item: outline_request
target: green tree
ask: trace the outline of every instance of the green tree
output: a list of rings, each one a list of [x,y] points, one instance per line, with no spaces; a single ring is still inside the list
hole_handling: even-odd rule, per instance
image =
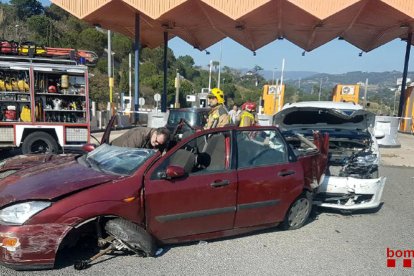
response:
[[[106,46],[106,36],[102,33],[99,32],[92,28],[88,28],[86,29],[85,29],[79,34],[77,44],[77,48],[82,49],[93,51],[97,53],[99,57],[100,56],[102,55],[104,51],[104,47]]]
[[[89,88],[90,96],[92,100],[97,102],[100,107],[106,108],[105,104],[109,101],[109,96],[108,77],[100,72],[99,70],[91,70],[92,75],[93,75],[90,79],[89,84]]]
[[[142,61],[146,62],[150,62],[154,63],[156,67],[158,72],[163,72],[164,57],[163,48],[159,47],[158,48],[152,49],[146,48],[142,49],[141,55],[140,57]],[[174,55],[171,49],[168,48],[167,55],[167,64],[168,68],[171,68],[173,64],[174,65],[176,60]]]
[[[128,56],[132,49],[132,43],[131,39],[123,35],[115,33],[112,39],[112,49],[115,53],[115,54],[114,58],[118,61],[120,61],[124,58],[128,57]]]
[[[28,26],[29,30],[33,35],[32,36],[32,41],[36,41],[37,44],[50,46],[49,43],[49,38],[51,34],[50,30],[51,30],[52,23],[48,16],[42,15],[35,15],[27,19]]]
[[[67,19],[70,15],[67,11],[54,4],[51,4],[50,6],[45,9],[45,15],[51,18],[52,20],[63,21],[67,20]]]
[[[42,5],[39,1],[35,0],[10,0],[10,4],[14,6],[17,12],[17,15],[20,20],[23,20],[28,18],[34,15],[38,15],[42,14],[44,10]]]

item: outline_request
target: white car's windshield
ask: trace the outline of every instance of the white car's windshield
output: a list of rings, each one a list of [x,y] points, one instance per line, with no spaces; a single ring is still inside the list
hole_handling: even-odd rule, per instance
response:
[[[103,144],[91,152],[83,156],[80,161],[86,165],[94,169],[104,172],[116,174],[126,175],[130,175],[134,172],[149,158],[154,155],[158,151],[152,149],[132,148],[112,146],[107,144]]]

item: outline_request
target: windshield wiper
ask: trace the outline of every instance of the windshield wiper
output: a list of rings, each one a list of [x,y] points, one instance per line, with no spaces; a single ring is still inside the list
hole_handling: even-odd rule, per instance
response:
[[[94,159],[92,158],[88,158],[88,156],[85,160],[87,161],[90,166],[91,167],[92,167],[100,171],[100,172],[104,172],[100,166],[100,163]]]

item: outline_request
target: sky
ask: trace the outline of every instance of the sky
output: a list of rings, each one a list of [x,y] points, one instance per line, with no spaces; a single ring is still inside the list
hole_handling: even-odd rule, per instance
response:
[[[196,65],[206,66],[210,60],[220,61],[220,55],[222,66],[228,66],[234,68],[245,68],[249,69],[257,65],[261,66],[265,70],[274,71],[280,71],[282,67],[282,60],[285,59],[285,71],[310,71],[322,73],[338,74],[353,71],[375,72],[394,71],[403,71],[406,43],[397,39],[360,56],[361,50],[343,40],[334,40],[302,56],[304,50],[293,44],[287,40],[278,40],[267,45],[261,48],[256,51],[256,56],[248,49],[230,39],[225,39],[208,48],[209,55],[194,48],[179,38],[175,38],[169,41],[169,47],[173,50],[176,57],[184,55],[189,55],[194,58]],[[413,69],[414,65],[410,65],[408,70]],[[410,64],[414,64],[413,59]]]
[[[220,61],[221,56],[221,66],[228,66],[232,68],[241,68],[250,69],[257,65],[268,71],[280,71],[282,67],[282,60],[285,59],[284,71],[309,71],[322,73],[337,74],[354,71],[375,72],[394,71],[403,71],[406,43],[397,39],[360,56],[361,50],[343,40],[334,40],[302,56],[303,50],[287,40],[278,40],[267,45],[261,48],[256,51],[256,57],[251,51],[230,39],[225,39],[206,49],[211,54],[206,56],[206,52],[195,49],[187,43],[179,38],[175,38],[169,41],[169,46],[173,51],[176,57],[180,56],[189,55],[193,57],[196,65],[201,66],[207,66],[211,60]],[[410,50],[413,53],[409,67],[409,71],[414,71],[414,50]],[[47,0],[42,0],[42,5],[50,5],[51,2]]]

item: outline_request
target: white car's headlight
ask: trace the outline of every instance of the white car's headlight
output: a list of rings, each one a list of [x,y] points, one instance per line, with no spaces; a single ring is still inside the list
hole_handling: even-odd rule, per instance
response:
[[[370,155],[361,156],[357,157],[356,162],[357,163],[363,165],[370,165],[376,163],[378,159],[378,156],[375,154],[368,154]]]
[[[35,201],[30,202],[20,203],[5,208],[0,211],[0,220],[3,224],[7,224],[20,225],[26,222],[30,218],[37,213],[43,210],[51,205],[51,202]]]

